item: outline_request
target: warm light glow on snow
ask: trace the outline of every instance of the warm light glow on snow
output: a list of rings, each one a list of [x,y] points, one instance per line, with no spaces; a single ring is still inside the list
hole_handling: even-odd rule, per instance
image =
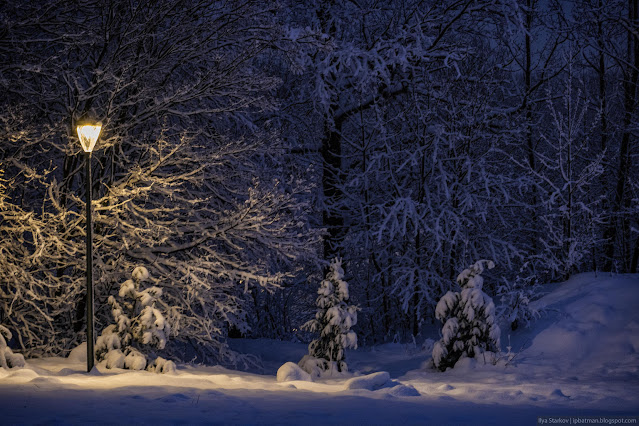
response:
[[[231,349],[262,359],[262,366],[251,367],[251,371],[236,371],[220,366],[181,364],[169,374],[106,367],[105,362],[99,362],[90,374],[86,374],[86,343],[80,344],[65,358],[52,357],[27,359],[23,368],[0,368],[0,418],[3,424],[60,424],[121,423],[124,417],[132,423],[166,424],[255,423],[256,418],[266,424],[388,424],[449,423],[509,425],[535,422],[536,416],[549,414],[567,416],[584,410],[603,417],[627,412],[635,414],[638,403],[637,366],[639,318],[636,274],[609,276],[587,273],[575,275],[567,282],[548,285],[548,294],[531,303],[533,309],[544,311],[544,317],[529,327],[506,332],[517,357],[502,353],[495,364],[482,358],[461,358],[453,368],[442,372],[431,367],[431,355],[434,339],[426,339],[423,344],[388,343],[347,353],[350,371],[316,379],[303,372],[295,361],[307,350],[306,344],[265,339],[233,339]],[[144,276],[145,271],[139,270],[135,276]]]
[[[93,125],[81,125],[77,126],[77,131],[82,147],[85,152],[92,152],[95,145],[99,136],[102,127],[100,123]]]

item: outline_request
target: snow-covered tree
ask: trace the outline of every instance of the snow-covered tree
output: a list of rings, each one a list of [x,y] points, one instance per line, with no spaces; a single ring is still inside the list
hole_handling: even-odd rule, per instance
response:
[[[95,351],[97,360],[104,363],[107,368],[126,368],[134,370],[148,369],[157,372],[175,372],[175,364],[160,357],[150,363],[146,362],[149,351],[164,349],[171,332],[171,326],[166,316],[174,316],[175,308],[170,308],[161,301],[162,289],[154,286],[144,289],[140,287],[141,282],[149,278],[148,270],[143,267],[136,267],[131,274],[131,278],[122,283],[119,290],[120,304],[113,296],[109,296],[108,301],[113,317],[114,323],[105,328],[97,339]]]
[[[0,325],[0,367],[4,368],[21,367],[25,365],[24,356],[18,353],[14,353],[8,346],[7,341],[11,340],[12,336],[11,332],[4,326]]]
[[[597,207],[604,202],[596,195],[595,184],[599,183],[603,169],[602,164],[605,153],[593,148],[590,140],[594,129],[592,122],[597,122],[596,114],[590,112],[584,96],[586,85],[582,79],[575,77],[574,48],[565,55],[565,77],[558,81],[564,89],[556,88],[553,92],[547,91],[549,123],[541,132],[540,152],[536,160],[544,167],[537,173],[539,184],[539,193],[542,197],[539,216],[540,221],[539,226],[543,231],[539,238],[541,244],[538,257],[542,258],[553,279],[568,279],[570,275],[580,270],[581,265],[591,259],[591,254],[602,241],[595,229],[606,221],[603,218],[603,209]]]
[[[438,298],[449,289],[452,275],[480,252],[492,252],[495,258],[510,259],[515,251],[488,222],[500,222],[501,200],[509,197],[502,178],[494,174],[503,170],[503,163],[490,154],[495,143],[494,102],[501,97],[499,86],[507,77],[484,35],[493,25],[488,20],[495,2],[432,2],[410,1],[394,2],[381,6],[378,1],[335,1],[292,7],[288,25],[299,25],[291,34],[308,49],[300,55],[301,71],[288,79],[283,104],[288,107],[279,117],[286,117],[288,138],[299,140],[297,152],[304,155],[310,163],[322,165],[318,178],[322,191],[317,200],[323,214],[320,220],[328,232],[323,249],[327,260],[339,252],[348,264],[352,299],[361,305],[359,338],[375,340],[418,335],[423,321],[433,314]],[[500,4],[497,16],[509,12],[509,6]],[[313,45],[313,34],[321,41]]]
[[[156,0],[0,1],[0,168],[3,172],[0,206],[0,323],[12,331],[14,344],[27,356],[66,352],[83,339],[85,311],[84,260],[84,160],[74,130],[77,121],[91,115],[103,122],[102,135],[93,154],[96,316],[98,325],[110,321],[107,298],[132,267],[145,263],[170,306],[180,306],[181,334],[167,344],[166,352],[178,357],[189,344],[201,361],[234,361],[225,341],[228,330],[286,338],[313,310],[314,293],[305,286],[312,267],[321,281],[318,265],[339,253],[349,266],[350,302],[359,305],[358,341],[417,338],[459,271],[484,252],[507,265],[509,283],[524,261],[539,282],[592,268],[636,270],[639,264],[636,141],[639,69],[637,2],[592,0],[567,7],[565,2],[467,0],[379,2],[374,0],[291,1]],[[572,74],[580,83],[562,96],[558,86],[569,84],[567,54],[574,63]]]
[[[541,316],[543,310],[537,309],[531,306],[531,302],[541,297],[542,293],[541,287],[536,281],[536,277],[526,268],[528,264],[526,262],[514,279],[508,279],[502,276],[502,281],[497,285],[496,292],[496,299],[500,301],[496,308],[496,315],[498,320],[508,324],[513,331],[522,326],[526,328],[533,322]],[[528,274],[522,274],[525,270]]]
[[[436,316],[443,324],[441,339],[435,343],[432,354],[433,363],[435,367],[442,371],[454,366],[460,358],[478,358],[483,355],[491,357],[500,352],[500,329],[496,322],[495,311],[495,306],[491,298],[482,290],[483,282],[481,275],[485,265],[489,270],[495,266],[492,261],[480,260],[459,274],[457,281],[461,288],[461,292],[447,292],[436,306]]]
[[[58,231],[70,223],[78,223],[78,218],[75,214],[57,215],[50,212],[34,212],[23,208],[12,200],[11,194],[16,190],[15,183],[21,177],[12,176],[6,180],[0,175],[0,270],[2,274],[0,281],[0,325],[12,330],[14,342],[25,355],[41,355],[58,353],[68,345],[67,335],[74,329],[66,322],[72,317],[72,303],[81,296],[85,278],[78,274],[65,282],[59,279],[58,273],[64,265],[73,264],[78,260],[69,258],[69,253],[74,253],[73,245],[65,238],[68,234],[59,235]],[[51,201],[53,192],[46,192],[41,200],[45,204]],[[8,142],[1,141],[0,152],[12,148]],[[0,159],[0,169],[5,168],[12,159]],[[30,169],[34,176],[39,174]],[[22,139],[18,136],[18,144]],[[58,335],[57,330],[63,331]]]
[[[309,354],[304,356],[299,363],[300,367],[316,378],[325,372],[346,372],[348,369],[344,349],[357,347],[357,336],[351,329],[357,322],[357,307],[353,305],[348,305],[349,297],[348,283],[344,279],[344,272],[341,265],[341,259],[334,258],[331,262],[325,279],[321,282],[316,301],[317,311],[315,318],[306,323],[303,327],[310,331],[319,333],[319,337],[309,344]]]
[[[85,242],[83,157],[75,133],[75,123],[89,114],[101,120],[104,126],[93,156],[94,269],[97,324],[109,322],[108,298],[114,283],[124,279],[122,272],[144,262],[162,290],[167,304],[180,307],[181,334],[166,349],[173,357],[184,353],[184,345],[192,345],[201,361],[234,361],[224,341],[228,328],[248,329],[245,305],[250,290],[271,292],[302,272],[305,259],[313,258],[319,233],[308,225],[307,183],[302,174],[294,174],[279,157],[284,144],[267,120],[276,108],[272,94],[280,80],[261,66],[260,59],[279,36],[272,20],[276,5],[252,0],[235,5],[217,0],[145,0],[131,3],[109,0],[76,3],[59,0],[46,0],[36,3],[0,2],[0,69],[0,165],[8,182],[0,227],[0,266],[8,278],[0,282],[0,322],[9,326],[24,353],[66,352],[82,340],[85,313],[84,258]]]

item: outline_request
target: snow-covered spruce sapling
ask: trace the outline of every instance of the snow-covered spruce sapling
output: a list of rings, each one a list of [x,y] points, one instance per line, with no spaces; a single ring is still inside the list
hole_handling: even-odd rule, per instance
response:
[[[460,273],[456,280],[461,288],[461,292],[447,292],[441,299],[436,307],[436,316],[443,324],[441,339],[435,343],[432,354],[433,363],[435,367],[442,371],[455,365],[462,358],[469,358],[490,357],[491,361],[495,360],[497,355],[500,351],[500,329],[496,322],[495,306],[491,298],[482,291],[483,281],[481,274],[484,270],[484,264],[489,270],[495,266],[492,261],[480,260]]]
[[[324,280],[321,282],[316,303],[318,309],[314,319],[306,323],[303,327],[312,332],[319,332],[319,337],[309,344],[309,354],[304,356],[299,362],[299,366],[313,377],[318,377],[326,373],[330,375],[335,372],[347,372],[348,370],[345,360],[345,348],[357,348],[357,335],[350,329],[357,323],[357,307],[353,305],[348,305],[349,297],[349,290],[348,285],[344,278],[344,272],[341,265],[342,261],[336,258],[331,261],[329,269]]]
[[[12,336],[11,332],[4,326],[0,325],[0,367],[7,369],[14,367],[23,367],[25,363],[23,355],[15,353],[9,348],[7,342],[11,340]]]
[[[125,368],[135,370],[141,370],[146,369],[155,372],[174,372],[176,368],[174,363],[160,357],[149,363],[145,352],[164,348],[171,331],[170,325],[159,308],[163,304],[161,300],[162,290],[155,286],[140,290],[140,283],[150,277],[147,269],[143,267],[136,267],[132,273],[132,278],[122,283],[119,291],[120,303],[111,295],[108,300],[115,323],[105,328],[96,343],[96,358],[108,368]]]
[[[521,278],[518,274],[514,280],[509,280],[502,277],[502,283],[497,286],[496,295],[500,302],[497,308],[497,318],[508,323],[513,331],[522,326],[526,328],[543,314],[543,309],[538,309],[531,306],[531,302],[541,297],[541,288],[536,281],[536,277],[532,276]]]

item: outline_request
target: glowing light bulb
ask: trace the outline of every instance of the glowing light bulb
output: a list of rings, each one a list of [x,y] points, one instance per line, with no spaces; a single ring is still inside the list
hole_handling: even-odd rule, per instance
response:
[[[99,136],[102,127],[100,123],[96,124],[90,125],[89,124],[77,126],[77,131],[82,148],[86,152],[92,152]]]

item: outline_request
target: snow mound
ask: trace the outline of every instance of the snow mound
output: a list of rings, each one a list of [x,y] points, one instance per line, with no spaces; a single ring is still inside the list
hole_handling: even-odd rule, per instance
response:
[[[344,383],[344,389],[364,389],[372,391],[380,388],[385,386],[390,380],[390,376],[388,372],[379,372],[371,374],[352,378],[348,380]]]
[[[81,362],[86,363],[87,359],[87,345],[85,341],[77,346],[72,350],[71,351],[68,356],[68,360],[74,362]]]
[[[62,381],[54,377],[45,377],[39,376],[29,381],[28,383],[33,385],[37,387],[37,385],[61,385]]]
[[[389,390],[388,394],[397,397],[403,397],[418,396],[422,395],[411,385],[406,385],[401,384],[394,386]]]
[[[31,369],[22,369],[14,370],[12,369],[11,373],[6,375],[3,379],[4,380],[10,381],[14,383],[26,383],[30,381],[39,377],[38,373]]]
[[[560,285],[553,291],[531,305],[536,308],[545,308],[549,313],[533,331],[530,346],[521,354],[529,360],[539,356],[552,361],[554,365],[563,370],[589,371],[594,374],[606,376],[613,373],[610,369],[610,362],[614,360],[616,374],[629,374],[636,375],[639,362],[638,344],[639,340],[638,334],[639,312],[636,308],[639,304],[639,275],[609,276],[597,276],[593,273],[577,274]]]
[[[311,375],[305,371],[296,364],[292,362],[287,362],[278,369],[276,378],[278,382],[295,381],[312,381]]]

